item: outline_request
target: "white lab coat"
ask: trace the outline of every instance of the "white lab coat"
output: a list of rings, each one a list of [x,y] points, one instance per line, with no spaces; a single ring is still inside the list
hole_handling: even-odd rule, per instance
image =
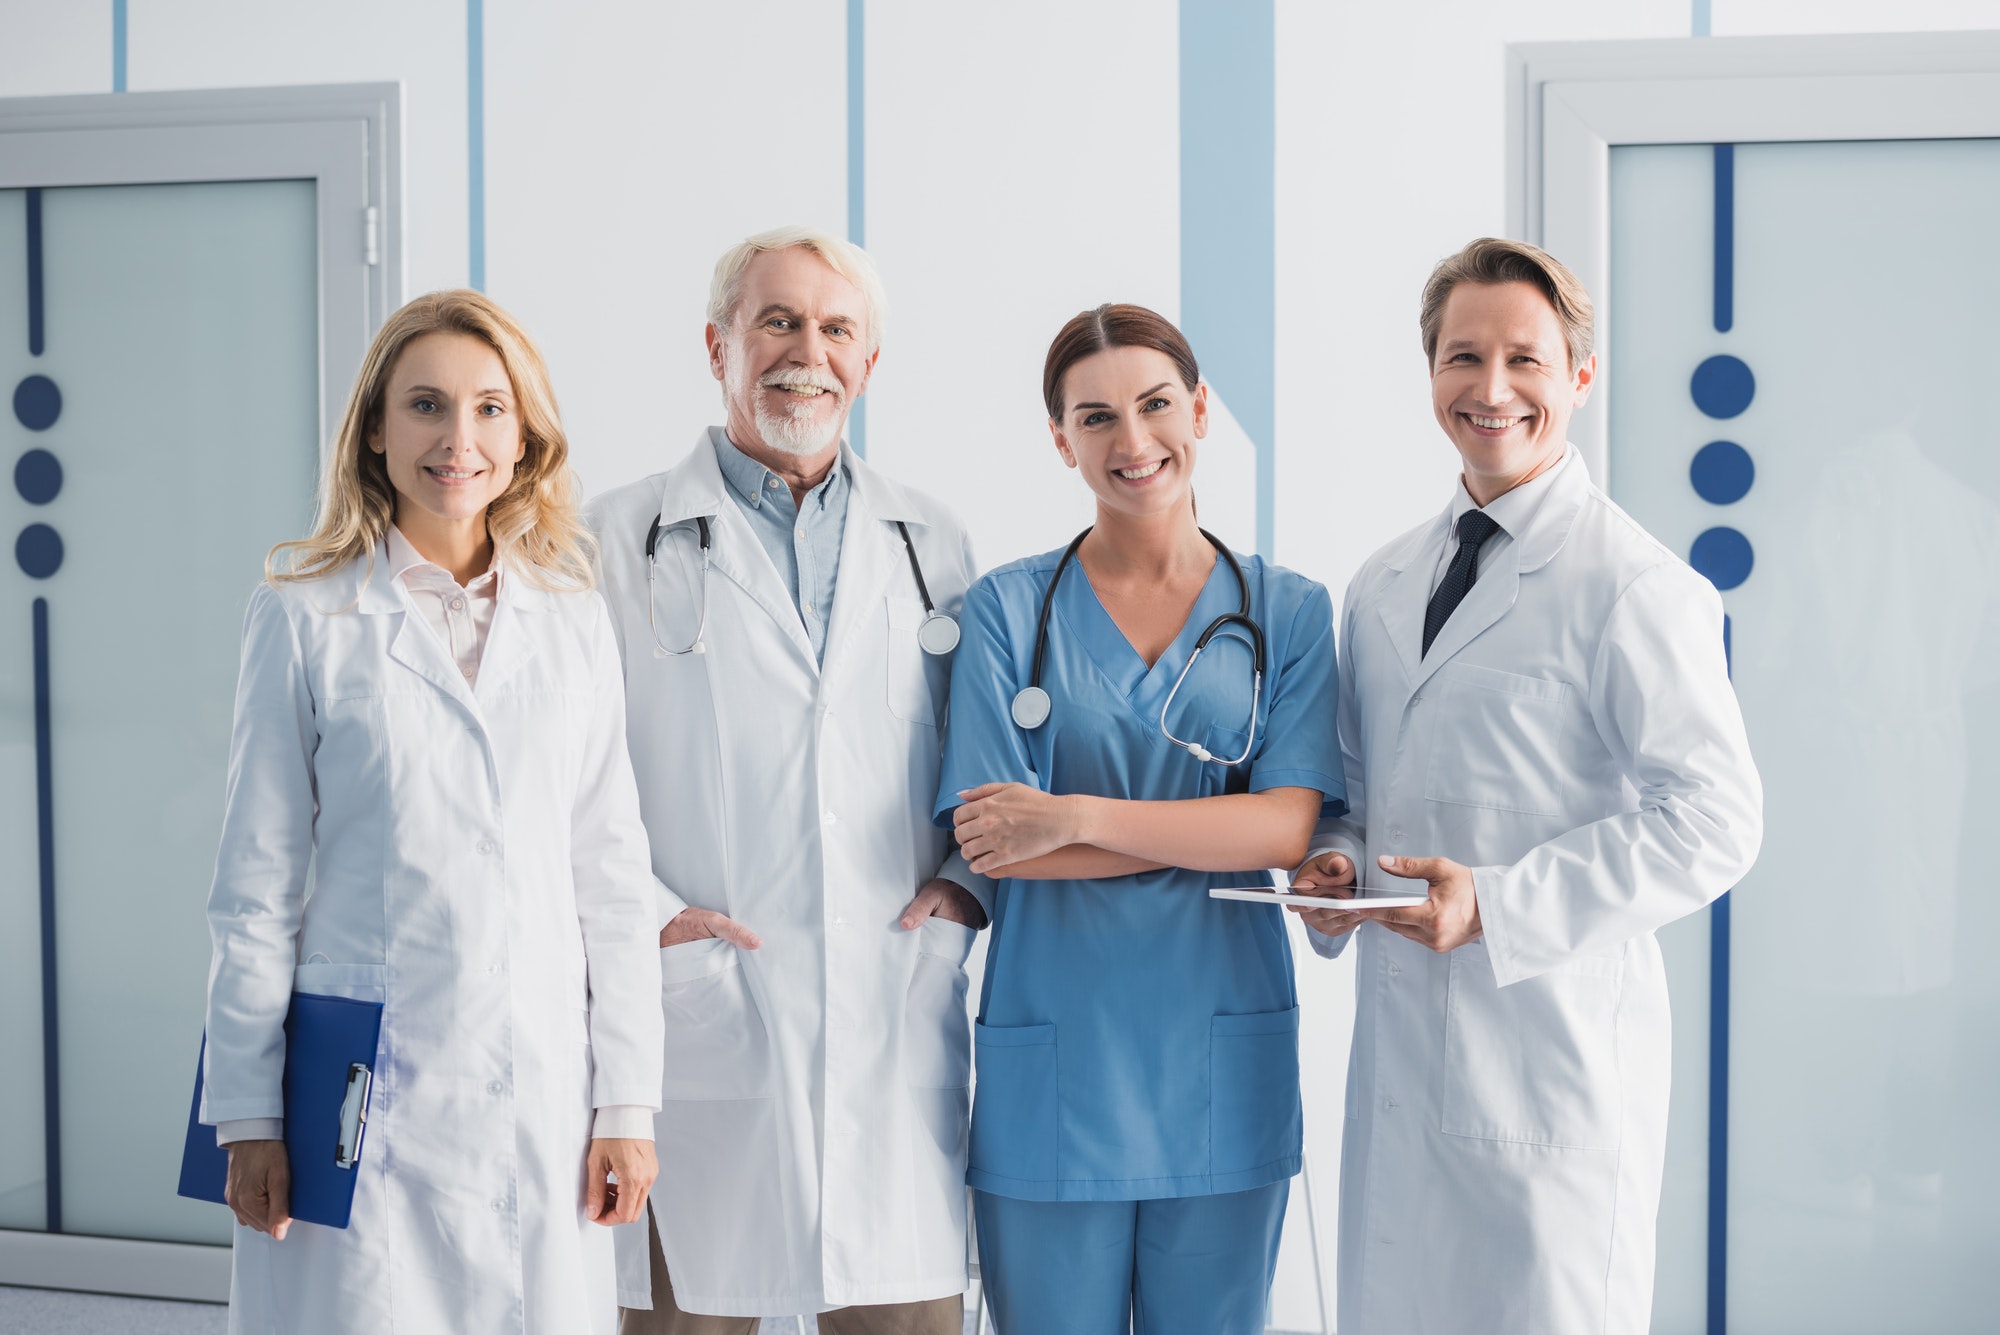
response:
[[[1475,584],[1424,656],[1420,637],[1449,511],[1383,548],[1354,577],[1344,605],[1341,728],[1351,817],[1325,826],[1315,848],[1337,847],[1354,858],[1365,884],[1399,884],[1376,868],[1377,855],[1444,856],[1472,867],[1484,937],[1441,956],[1375,925],[1360,928],[1357,1012],[1347,1094],[1339,1242],[1341,1335],[1635,1335],[1648,1329],[1668,1100],[1670,1037],[1667,988],[1654,930],[1713,901],[1749,869],[1761,840],[1761,791],[1725,665],[1720,600],[1714,590],[1596,489],[1573,449],[1520,535],[1489,540]]]
[[[231,1331],[320,1335],[398,1330],[567,1334],[615,1322],[610,1231],[582,1217],[583,1170],[594,1106],[658,1106],[661,1026],[653,884],[624,741],[623,691],[615,645],[598,595],[539,592],[514,575],[505,578],[474,691],[377,553],[321,581],[256,589],[246,620],[223,832],[208,912],[214,948],[209,987],[204,1122],[280,1116],[285,1012],[294,989],[384,1002],[380,1052],[350,1228],[295,1224],[283,1242],[236,1227]]]
[[[750,1316],[934,1299],[966,1288],[965,1173],[969,1072],[965,961],[974,933],[940,918],[906,932],[896,916],[954,849],[932,822],[950,665],[916,644],[924,607],[895,520],[906,522],[936,606],[954,615],[975,570],[966,534],[941,504],[887,479],[842,447],[853,480],[822,670],[783,580],[726,487],[709,432],[676,468],[607,493],[589,506],[626,669],[629,740],[667,921],[689,904],[722,912],[756,930],[765,944],[752,953],[713,938],[662,951],[667,1073],[656,1137],[662,1172],[651,1201],[678,1305],[695,1313]],[[708,516],[712,531],[703,654],[661,655],[649,619],[645,539],[654,517],[662,517],[654,610],[664,645],[686,647],[701,616],[702,576],[694,516]],[[651,1306],[644,1223],[619,1229],[621,1304]],[[958,863],[953,878],[984,899],[991,886]]]

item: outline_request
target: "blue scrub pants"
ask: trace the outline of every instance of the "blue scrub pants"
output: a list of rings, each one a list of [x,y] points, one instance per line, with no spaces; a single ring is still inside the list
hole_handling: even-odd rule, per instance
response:
[[[1140,1201],[1034,1202],[974,1191],[974,1205],[982,1280],[999,1335],[1167,1335],[1262,1335],[1290,1185],[1288,1180],[1236,1193]]]

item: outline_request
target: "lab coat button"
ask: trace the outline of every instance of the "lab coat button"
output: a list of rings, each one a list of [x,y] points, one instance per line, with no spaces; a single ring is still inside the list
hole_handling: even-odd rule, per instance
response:
[[[488,1083],[487,1088],[487,1092],[491,1095],[497,1096],[503,1093],[505,1088],[502,1082],[496,1080]]]
[[[836,823],[837,818],[833,812],[829,810],[824,812],[822,818],[823,824],[829,827]]]
[[[1397,963],[1390,961],[1387,966],[1387,973],[1392,977],[1398,977],[1402,971]]]
[[[1398,1105],[1392,1098],[1384,1098],[1384,1108],[1388,1111],[1393,1111],[1397,1109]]]
[[[505,1202],[497,1199],[490,1203],[490,1207],[495,1214],[504,1213],[505,1207]]]
[[[476,852],[482,855],[492,854],[495,845],[489,840],[480,840],[476,846]]]
[[[1402,841],[1405,835],[1405,831],[1400,827],[1392,827],[1388,833],[1392,841]]]

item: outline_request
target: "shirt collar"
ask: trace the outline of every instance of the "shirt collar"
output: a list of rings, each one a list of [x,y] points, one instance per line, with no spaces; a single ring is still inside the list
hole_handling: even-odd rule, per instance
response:
[[[456,584],[455,577],[447,570],[422,556],[401,532],[399,527],[392,522],[386,533],[386,555],[390,577],[409,583],[408,577],[434,571]],[[473,580],[466,588],[477,593],[489,580],[497,593],[501,577],[501,570],[497,549],[487,571]]]
[[[1458,521],[1464,513],[1476,508],[1482,509],[1501,529],[1518,542],[1535,513],[1560,474],[1570,466],[1575,447],[1567,447],[1562,459],[1539,475],[1499,496],[1483,507],[1478,506],[1465,487],[1462,473],[1454,493],[1450,516],[1451,534],[1456,534]]]
[[[745,453],[723,431],[717,431],[718,441],[715,453],[726,483],[743,502],[759,508],[767,497],[791,497],[789,483]],[[844,453],[838,455],[826,478],[808,494],[824,511],[848,482]]]

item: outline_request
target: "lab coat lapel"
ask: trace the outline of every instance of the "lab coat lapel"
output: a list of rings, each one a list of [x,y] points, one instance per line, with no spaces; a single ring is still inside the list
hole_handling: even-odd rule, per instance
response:
[[[475,694],[479,698],[488,698],[536,655],[535,619],[550,610],[551,597],[547,592],[525,585],[517,573],[511,571],[504,575],[486,646],[480,662]]]
[[[1399,551],[1387,558],[1387,563],[1400,573],[1385,590],[1376,608],[1403,673],[1406,689],[1413,692],[1423,671],[1422,632],[1430,594],[1431,563],[1425,559],[1449,530],[1450,520],[1448,512],[1412,536]]]
[[[883,600],[895,567],[893,560],[901,560],[907,567],[907,558],[893,526],[876,517],[863,488],[851,487],[843,531],[840,563],[829,627],[823,675],[829,681],[855,657],[858,639],[886,617]],[[909,591],[913,601],[917,597],[913,579]]]
[[[1412,695],[1444,664],[1512,609],[1519,592],[1520,572],[1517,558],[1522,548],[1517,542],[1489,568],[1479,570],[1474,584],[1442,627],[1408,683]],[[1422,613],[1417,621],[1416,647],[1421,650]],[[1410,582],[1417,572],[1406,570],[1402,582]],[[1428,586],[1428,580],[1420,578],[1419,583]]]
[[[389,658],[423,678],[474,714],[478,712],[471,689],[434,634],[420,624],[421,615],[410,603],[406,589],[391,575],[385,546],[378,546],[364,587],[356,601],[356,611],[366,615],[394,615],[401,619],[389,646]]]

